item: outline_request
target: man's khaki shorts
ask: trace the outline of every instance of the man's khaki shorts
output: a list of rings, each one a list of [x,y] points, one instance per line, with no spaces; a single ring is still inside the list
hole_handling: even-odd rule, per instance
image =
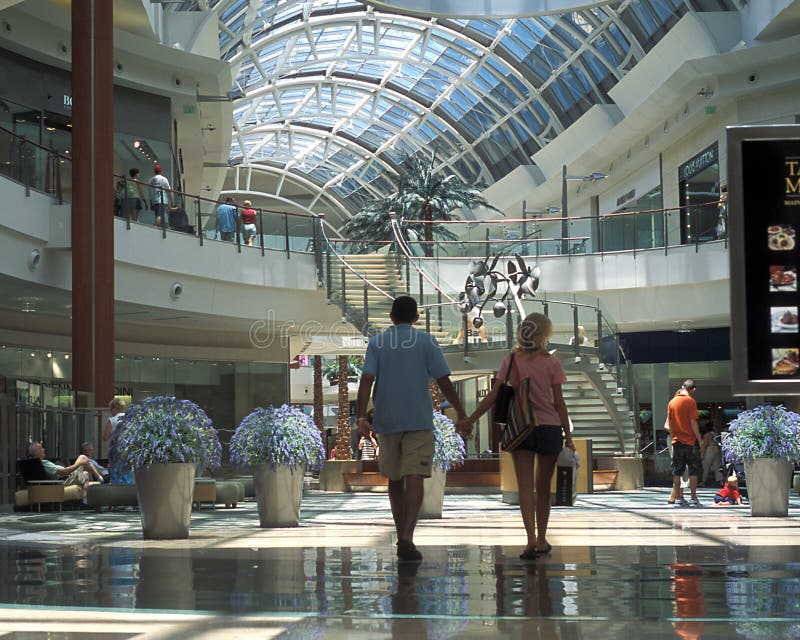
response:
[[[425,477],[431,477],[431,465],[434,452],[434,436],[432,430],[418,430],[378,435],[380,449],[379,468],[382,475],[393,481],[399,480],[408,475],[419,475]]]

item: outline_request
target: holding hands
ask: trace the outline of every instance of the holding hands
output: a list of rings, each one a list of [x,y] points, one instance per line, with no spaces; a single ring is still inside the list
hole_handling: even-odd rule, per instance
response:
[[[457,433],[462,436],[462,438],[466,439],[472,436],[473,427],[472,420],[467,416],[463,416],[458,419],[455,426]]]

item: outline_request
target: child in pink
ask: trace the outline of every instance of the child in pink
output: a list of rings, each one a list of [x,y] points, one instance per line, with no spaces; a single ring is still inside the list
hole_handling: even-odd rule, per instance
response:
[[[736,475],[732,475],[728,477],[726,485],[721,490],[715,494],[714,499],[715,506],[721,506],[725,507],[735,505],[741,505],[742,503],[741,497],[738,488],[738,479]]]

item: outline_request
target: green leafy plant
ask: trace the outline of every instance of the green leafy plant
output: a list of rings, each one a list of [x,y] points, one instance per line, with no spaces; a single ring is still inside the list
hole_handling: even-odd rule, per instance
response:
[[[338,383],[339,367],[338,357],[324,365],[322,375],[327,379],[330,384],[334,384]],[[348,372],[348,378],[358,378],[362,375],[363,357],[359,356],[349,356],[347,364]]]
[[[403,218],[405,238],[411,240],[423,239],[428,243],[434,240],[453,240],[457,238],[446,226],[436,223],[455,219],[450,212],[458,208],[469,209],[487,208],[496,211],[481,194],[482,184],[466,185],[454,174],[443,174],[435,171],[436,155],[435,149],[430,158],[415,156],[407,157],[401,166],[401,173],[396,180],[397,190],[385,198],[381,198],[367,204],[346,223],[343,229],[346,236],[352,239],[351,250],[360,253],[368,253],[378,249],[394,239],[389,213],[394,212],[399,220]],[[432,244],[425,244],[427,254],[432,255]]]
[[[221,448],[217,433],[206,413],[196,404],[188,400],[181,400],[174,397],[156,396],[146,398],[131,405],[113,432],[109,444],[109,455],[123,468],[139,469],[154,463],[193,463],[204,469],[212,469],[220,466]]]
[[[721,448],[726,461],[731,462],[739,462],[761,458],[769,458],[784,459],[793,462],[800,462],[800,415],[781,406],[764,405],[742,412],[729,424],[729,434],[723,438]]]
[[[274,467],[280,464],[288,465],[293,468],[300,466],[310,469],[319,469],[325,461],[325,450],[320,433],[310,417],[295,407],[285,404],[279,407],[259,407],[243,419],[233,435],[230,445],[230,459],[233,464],[239,466],[251,466],[259,464],[269,464]]]
[[[461,437],[456,431],[453,421],[442,413],[434,411],[433,416],[434,430],[434,454],[431,466],[447,471],[463,464],[466,452],[464,443]]]

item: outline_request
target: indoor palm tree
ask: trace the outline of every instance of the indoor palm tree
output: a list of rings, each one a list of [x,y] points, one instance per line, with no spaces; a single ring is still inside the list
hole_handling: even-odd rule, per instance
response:
[[[425,255],[432,255],[432,240],[454,240],[457,236],[444,226],[435,222],[455,219],[450,212],[459,208],[469,209],[486,208],[496,211],[481,194],[482,184],[466,185],[454,174],[435,173],[436,155],[435,149],[430,158],[415,156],[407,157],[402,165],[402,171],[397,180],[397,190],[388,196],[368,203],[344,225],[343,232],[354,241],[352,250],[363,254],[378,249],[387,241],[394,240],[389,214],[394,211],[398,218],[404,220],[404,236],[409,240],[425,239]]]

